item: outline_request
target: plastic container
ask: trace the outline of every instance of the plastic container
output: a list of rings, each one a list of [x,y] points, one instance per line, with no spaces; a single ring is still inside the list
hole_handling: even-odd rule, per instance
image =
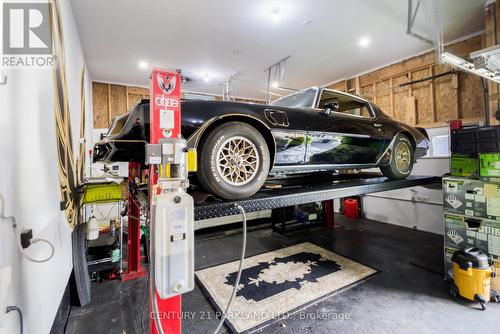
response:
[[[356,199],[345,199],[343,203],[344,203],[344,216],[347,218],[353,219],[357,219],[360,217],[359,212],[359,201]]]
[[[161,299],[165,299],[194,289],[194,204],[191,196],[182,192],[172,192],[158,195],[154,200],[153,212],[154,216],[153,227],[154,251],[155,285]]]

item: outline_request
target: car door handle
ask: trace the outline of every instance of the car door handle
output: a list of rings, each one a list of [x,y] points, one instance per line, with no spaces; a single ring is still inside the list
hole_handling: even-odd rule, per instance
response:
[[[382,124],[380,123],[373,123],[373,126],[377,128],[381,128],[382,126]]]

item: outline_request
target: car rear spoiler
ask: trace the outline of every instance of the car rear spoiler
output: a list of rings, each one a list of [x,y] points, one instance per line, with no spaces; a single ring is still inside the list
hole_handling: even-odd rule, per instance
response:
[[[429,136],[425,128],[419,127],[415,127],[415,129],[419,131],[421,133],[428,139],[429,139]]]

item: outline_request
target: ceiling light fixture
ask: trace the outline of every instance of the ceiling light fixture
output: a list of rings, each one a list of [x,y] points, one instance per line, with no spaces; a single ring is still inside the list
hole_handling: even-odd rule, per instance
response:
[[[359,46],[363,48],[368,47],[371,43],[371,41],[369,37],[364,36],[359,39]]]
[[[274,81],[271,83],[271,87],[275,89],[279,87],[279,83],[278,81]]]
[[[460,67],[466,67],[471,69],[475,68],[473,64],[459,57],[447,52],[446,52],[441,55],[441,60],[445,63],[453,66]]]
[[[441,55],[441,62],[452,66],[459,69],[479,76],[497,83],[500,83],[500,75],[494,67],[492,70],[482,66],[482,62],[477,57],[483,56],[485,50],[481,50],[474,53],[474,54],[477,65],[450,53],[446,52]]]
[[[210,81],[210,79],[209,75],[205,73],[203,76],[203,81],[206,83]]]
[[[277,7],[274,7],[271,12],[271,18],[272,22],[276,24],[280,22],[281,18],[280,13],[281,13],[281,9]]]
[[[138,64],[139,68],[143,69],[147,69],[148,67],[148,63],[144,61],[139,61]]]

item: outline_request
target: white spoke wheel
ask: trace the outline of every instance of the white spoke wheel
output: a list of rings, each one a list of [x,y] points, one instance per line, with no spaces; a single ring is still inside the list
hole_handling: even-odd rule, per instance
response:
[[[219,197],[227,199],[241,199],[251,196],[261,188],[265,181],[269,172],[271,159],[267,143],[263,135],[255,128],[249,124],[237,121],[223,123],[212,129],[203,137],[197,148],[199,155],[197,178],[205,190]]]
[[[398,134],[395,139],[393,145],[391,149],[392,151],[390,163],[388,165],[380,167],[383,175],[391,179],[403,179],[409,176],[412,170],[414,162],[414,149],[412,144],[408,138],[402,134]]]
[[[227,183],[234,186],[241,186],[250,182],[258,173],[260,162],[258,151],[256,145],[250,140],[241,136],[235,136],[225,140],[219,148],[217,154],[217,169],[220,176]]]

